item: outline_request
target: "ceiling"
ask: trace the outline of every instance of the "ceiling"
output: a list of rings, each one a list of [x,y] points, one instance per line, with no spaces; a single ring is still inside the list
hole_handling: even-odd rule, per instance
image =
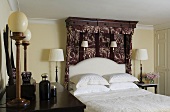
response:
[[[128,20],[139,21],[139,24],[148,25],[155,25],[164,24],[170,22],[170,0],[8,0],[11,8],[13,10],[19,10],[25,13],[29,19],[43,19],[54,20],[63,19],[71,16],[72,17],[79,17],[94,18],[109,19],[124,20]]]

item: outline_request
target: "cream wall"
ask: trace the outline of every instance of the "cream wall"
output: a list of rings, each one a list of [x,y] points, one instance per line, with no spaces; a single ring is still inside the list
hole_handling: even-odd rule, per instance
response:
[[[41,80],[41,74],[44,73],[48,73],[50,81],[55,81],[55,69],[56,63],[54,62],[49,62],[48,60],[50,49],[55,48],[60,48],[64,50],[64,54],[65,54],[66,40],[66,34],[65,21],[64,19],[62,20],[57,20],[55,23],[51,21],[46,21],[45,23],[39,22],[34,23],[33,21],[29,22],[29,26],[28,27],[30,30],[32,34],[32,37],[30,41],[30,45],[28,47],[28,58],[27,56],[28,64],[28,71],[31,71],[34,79],[36,79],[36,82],[40,82]],[[65,62],[60,62],[62,63],[58,63],[58,76],[59,82],[63,83],[64,77],[65,66]],[[21,50],[22,54],[22,58],[21,60],[23,66],[23,49]],[[23,71],[23,67],[22,65],[22,69]]]
[[[50,77],[48,78],[52,81],[55,81],[55,63],[49,63],[48,60],[49,50],[52,48],[60,48],[64,49],[64,53],[65,53],[66,41],[66,31],[64,18],[63,20],[59,20],[55,23],[51,24],[52,23],[45,24],[29,23],[29,28],[32,33],[32,38],[30,42],[31,43],[29,47],[28,48],[28,70],[30,70],[33,74],[33,78],[35,78],[37,82],[41,81],[41,76],[39,76],[43,73],[49,73]],[[154,70],[154,41],[153,30],[144,29],[140,29],[136,28],[134,34],[132,38],[132,45],[133,49],[146,48],[148,51],[149,59],[146,61],[142,61],[143,65],[143,72],[153,72]],[[132,74],[137,77],[139,76],[140,70],[139,61],[135,60],[132,59]],[[64,80],[65,66],[65,62],[62,62],[59,69],[59,78],[59,80],[62,84]]]
[[[135,32],[132,38],[132,50],[133,48],[132,57],[132,74],[136,76],[137,78],[140,73],[140,61],[136,60],[134,60],[135,58],[135,51],[136,49],[140,49],[142,48],[147,49],[148,53],[148,60],[144,61],[142,61],[143,69],[143,73],[152,72],[154,72],[154,30],[140,29],[135,29]]]
[[[7,0],[0,0],[0,16],[1,14],[0,19],[0,91],[1,93],[1,89],[4,88],[6,83],[7,83],[6,78],[8,78],[7,76],[6,69],[6,65],[5,58],[6,60],[5,55],[4,47],[3,38],[3,30],[5,27],[7,23],[8,17],[10,13],[10,11],[11,11],[9,6],[7,2]]]
[[[140,61],[138,60],[134,60],[135,58],[135,51],[136,49],[140,49],[142,48],[147,49],[148,53],[148,60],[144,61],[142,61],[143,68],[142,68],[143,73],[154,72],[154,30],[150,29],[135,29],[135,32],[132,38],[132,44],[133,42],[132,47],[133,50],[132,55],[132,74],[137,77],[139,78],[140,70]],[[148,88],[149,90],[153,92],[153,88]]]

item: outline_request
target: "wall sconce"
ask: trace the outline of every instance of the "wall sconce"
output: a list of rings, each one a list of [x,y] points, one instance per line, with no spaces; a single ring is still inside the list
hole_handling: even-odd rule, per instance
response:
[[[144,83],[142,80],[142,65],[141,60],[147,60],[148,58],[148,56],[147,49],[137,49],[136,52],[136,60],[140,60],[140,82],[138,83]]]
[[[112,47],[113,49],[114,52],[114,48],[117,47],[117,45],[116,41],[111,41],[110,47]]]
[[[25,99],[21,98],[21,87],[20,74],[21,76],[20,69],[20,43],[21,45],[20,41],[24,39],[25,37],[23,34],[23,32],[25,32],[27,28],[28,24],[28,20],[25,14],[21,12],[17,11],[15,12],[14,12],[9,16],[8,21],[9,29],[13,32],[11,38],[15,40],[16,41],[15,45],[16,43],[16,98],[12,100],[7,102],[7,106],[14,107],[24,107],[29,105],[30,103],[30,101]]]
[[[82,41],[81,46],[82,47],[84,48],[84,53],[86,49],[87,46],[88,48],[88,41]]]
[[[62,61],[64,61],[63,49],[51,49],[50,52],[49,57],[49,61],[53,61],[56,62],[56,82],[58,82],[57,69],[57,62]]]

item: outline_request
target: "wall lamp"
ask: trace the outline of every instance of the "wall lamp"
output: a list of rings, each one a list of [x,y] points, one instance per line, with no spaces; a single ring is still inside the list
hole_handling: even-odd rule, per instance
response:
[[[111,41],[110,47],[112,47],[113,49],[114,52],[114,48],[117,47],[117,45],[116,41]]]
[[[88,46],[88,41],[82,41],[81,46],[82,47],[84,48],[84,53],[85,51]]]

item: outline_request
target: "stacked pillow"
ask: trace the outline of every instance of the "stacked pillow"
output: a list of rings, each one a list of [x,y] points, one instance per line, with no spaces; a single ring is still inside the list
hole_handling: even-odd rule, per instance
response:
[[[74,95],[77,95],[87,93],[101,92],[105,92],[111,90],[104,85],[109,85],[109,84],[106,79],[101,76],[97,74],[91,73],[86,73],[88,74],[83,74],[74,76],[70,78],[70,81],[75,84],[71,85],[74,87],[72,87],[74,91]]]
[[[77,75],[70,78],[71,83],[73,91],[74,91],[73,95],[78,95],[88,93],[105,92],[109,91],[110,90],[118,90],[134,88],[138,88],[138,86],[132,82],[136,81],[140,81],[137,78],[129,74],[125,73],[115,73],[107,75],[101,76],[97,74],[91,73],[87,73],[85,74]],[[108,89],[106,86],[106,85],[110,85]]]
[[[110,83],[109,89],[110,88],[112,90],[118,90],[127,89],[134,88],[138,88],[138,86],[132,82],[137,81],[139,81],[137,78],[129,74],[125,73],[114,73],[112,74],[102,76]]]

